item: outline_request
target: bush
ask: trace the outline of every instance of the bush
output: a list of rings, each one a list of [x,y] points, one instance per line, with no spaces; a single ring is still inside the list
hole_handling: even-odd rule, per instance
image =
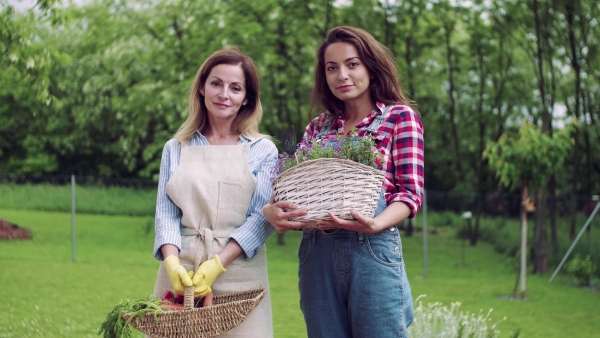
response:
[[[507,319],[505,317],[492,325],[490,315],[492,311],[491,308],[485,316],[481,312],[476,316],[467,312],[459,311],[460,306],[460,302],[453,302],[449,308],[437,302],[424,306],[420,299],[426,296],[421,295],[414,302],[419,305],[415,308],[415,318],[409,329],[410,336],[426,338],[433,337],[462,337],[485,338],[498,338],[501,332],[498,329],[499,323]]]
[[[575,277],[579,285],[586,286],[590,286],[592,277],[595,271],[595,267],[591,259],[591,257],[589,254],[585,259],[581,259],[579,255],[575,255],[575,257],[568,263],[566,267],[566,271],[571,275]]]

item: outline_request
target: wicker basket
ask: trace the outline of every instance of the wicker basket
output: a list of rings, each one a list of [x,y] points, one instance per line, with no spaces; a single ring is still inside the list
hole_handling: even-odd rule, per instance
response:
[[[200,308],[194,308],[194,287],[189,287],[185,289],[184,310],[177,310],[162,312],[156,314],[150,313],[131,319],[130,324],[139,331],[154,338],[201,338],[218,336],[232,329],[241,323],[247,316],[260,302],[266,294],[267,290],[260,289],[220,295],[215,295],[213,299],[213,305]],[[126,321],[130,319],[131,315],[127,313],[122,316]]]
[[[323,158],[303,162],[282,173],[273,180],[275,201],[286,201],[295,203],[299,208],[309,211],[306,216],[292,218],[291,220],[307,222],[306,227],[298,230],[311,230],[315,228],[318,221],[330,219],[328,212],[345,219],[353,219],[349,211],[356,210],[366,216],[372,217],[375,211],[384,179],[384,172],[372,167],[345,159]]]

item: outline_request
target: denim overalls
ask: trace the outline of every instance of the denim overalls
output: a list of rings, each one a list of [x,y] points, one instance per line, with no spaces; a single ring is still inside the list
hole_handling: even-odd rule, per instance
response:
[[[401,239],[397,228],[393,226],[376,234],[365,234],[349,230],[313,231],[305,231],[298,251],[300,304],[307,326],[308,337],[313,338],[320,337],[324,338],[371,337],[383,338],[390,337],[408,337],[407,328],[414,318],[412,297],[403,259]],[[391,106],[387,106],[383,114],[378,115],[366,129],[373,134],[381,124],[386,113]],[[385,209],[386,205],[382,189],[375,213],[376,216]],[[330,131],[331,123],[322,128],[317,137],[323,137]]]

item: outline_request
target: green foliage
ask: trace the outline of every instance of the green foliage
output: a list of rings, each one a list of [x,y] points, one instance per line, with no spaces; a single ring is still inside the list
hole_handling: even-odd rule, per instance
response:
[[[572,140],[570,136],[571,128],[567,127],[557,132],[552,136],[541,132],[539,127],[533,124],[524,122],[519,129],[517,135],[511,135],[504,133],[497,142],[489,142],[483,154],[483,158],[487,159],[502,184],[508,188],[520,188],[520,184],[523,180],[534,187],[539,187],[545,184],[550,175],[558,168],[560,168],[572,146]]]
[[[45,153],[45,137],[38,135],[41,125],[38,120],[48,108],[54,97],[51,92],[51,69],[56,54],[55,47],[39,43],[40,37],[33,28],[38,24],[35,17],[31,16],[22,17],[3,1],[0,5],[0,68],[0,130],[0,172],[50,172],[57,169],[56,156],[51,153]],[[35,134],[37,142],[32,142]]]
[[[575,257],[569,261],[565,268],[568,273],[576,278],[577,281],[580,285],[587,286],[591,285],[592,278],[595,272],[596,267],[592,261],[590,255],[586,256],[583,260],[579,255],[575,255]]]
[[[142,216],[154,216],[156,200],[156,189],[135,189],[123,187],[85,186],[76,184],[75,195],[75,205],[77,213]],[[10,184],[0,184],[0,195],[4,197],[0,198],[0,208],[5,208],[17,210],[39,210],[61,212],[71,212],[71,185],[29,184],[24,185]]]
[[[275,170],[275,176],[303,162],[321,158],[335,158],[346,159],[376,168],[382,164],[384,154],[379,154],[373,151],[375,144],[374,137],[357,137],[356,130],[345,135],[340,133],[332,140],[313,140],[309,142],[303,140],[298,146],[298,148],[293,156],[286,153],[280,155]]]
[[[499,337],[501,332],[498,328],[499,324],[507,319],[506,317],[496,323],[490,324],[490,320],[491,308],[484,316],[481,310],[478,315],[460,310],[461,302],[454,302],[448,307],[438,302],[431,303],[424,305],[422,299],[425,296],[420,296],[415,301],[415,317],[414,321],[409,328],[409,335],[417,337],[451,337],[494,338]]]
[[[296,127],[298,139],[309,120],[308,105],[313,82],[316,46],[333,25],[351,24],[367,30],[392,50],[404,88],[421,113],[426,132],[426,183],[431,190],[479,193],[497,189],[496,171],[482,160],[483,147],[526,118],[551,128],[551,123],[562,122],[560,107],[583,121],[574,137],[579,144],[571,151],[570,166],[555,166],[556,177],[572,177],[572,168],[586,168],[586,175],[577,175],[577,184],[571,185],[567,179],[558,180],[557,190],[577,188],[581,194],[600,189],[600,177],[598,159],[600,104],[600,77],[593,70],[600,69],[600,24],[600,6],[596,0],[540,2],[536,22],[532,5],[511,0],[460,2],[445,1],[274,1],[193,1],[95,0],[77,4],[67,1],[37,0],[35,10],[16,12],[7,1],[0,2],[0,101],[0,172],[77,174],[101,176],[157,178],[162,147],[185,119],[187,91],[200,64],[213,50],[235,44],[255,59],[261,78],[261,96],[264,112],[260,130],[277,138],[292,124]],[[537,65],[537,41],[541,41],[542,65]],[[548,38],[535,38],[539,29]]]
[[[105,338],[132,338],[132,328],[129,323],[137,318],[147,313],[151,313],[155,314],[160,312],[169,311],[160,307],[161,301],[160,299],[146,298],[148,299],[140,299],[132,300],[126,299],[122,301],[112,309],[108,313],[105,320],[101,325],[97,333]],[[123,319],[122,314],[130,313],[131,317],[126,321]]]

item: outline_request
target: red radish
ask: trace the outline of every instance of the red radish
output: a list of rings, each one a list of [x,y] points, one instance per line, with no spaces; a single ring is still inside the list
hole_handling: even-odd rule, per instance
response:
[[[166,291],[162,299],[165,300],[173,301],[174,297],[174,296],[173,292],[169,290],[170,291]]]

